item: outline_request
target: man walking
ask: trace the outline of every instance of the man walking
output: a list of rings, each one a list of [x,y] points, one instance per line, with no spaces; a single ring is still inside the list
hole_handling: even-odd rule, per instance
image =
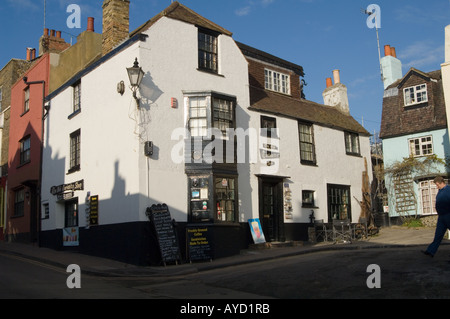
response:
[[[442,176],[437,176],[434,180],[436,185],[439,190],[436,199],[436,210],[438,214],[438,219],[435,234],[434,240],[423,253],[428,256],[433,257],[436,253],[439,247],[447,229],[450,229],[450,186],[446,185],[444,180]]]

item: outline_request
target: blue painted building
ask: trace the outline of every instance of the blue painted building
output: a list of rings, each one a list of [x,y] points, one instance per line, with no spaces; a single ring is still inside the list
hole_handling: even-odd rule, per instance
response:
[[[426,73],[411,67],[404,76],[399,75],[398,70],[388,73],[398,75],[385,77],[385,86],[380,136],[383,142],[384,167],[386,172],[396,164],[403,162],[408,158],[413,162],[423,162],[427,159],[430,163],[419,170],[415,169],[409,173],[394,177],[390,174],[385,174],[385,184],[387,189],[389,214],[390,217],[409,216],[422,216],[436,214],[434,206],[437,190],[433,182],[434,177],[438,175],[448,178],[449,173],[447,163],[450,156],[450,148],[443,89],[441,71],[439,70]],[[398,67],[402,65],[394,55],[382,60],[383,72],[390,66]],[[434,157],[434,161],[428,160]]]

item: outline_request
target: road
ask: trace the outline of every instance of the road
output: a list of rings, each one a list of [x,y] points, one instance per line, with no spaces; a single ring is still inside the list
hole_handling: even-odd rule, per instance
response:
[[[28,259],[12,255],[0,254],[0,299],[101,299],[105,298],[110,299],[136,299],[149,298],[149,295],[139,290],[128,288],[114,282],[97,277],[82,275],[80,279],[81,289],[69,289],[66,282],[71,274],[64,269]]]
[[[104,278],[81,274],[81,289],[68,289],[66,281],[70,274],[64,269],[10,255],[0,255],[0,298],[13,298],[72,299],[76,298],[97,299],[184,299],[194,300],[217,299],[227,300],[246,299],[262,300],[277,299],[320,299],[324,298],[341,299],[365,298],[394,299],[411,299],[450,298],[450,245],[442,246],[434,259],[423,255],[418,247],[403,248],[347,250],[319,252],[262,262],[207,271],[176,277]],[[379,265],[379,288],[369,288],[366,281],[377,273],[368,272],[368,265]],[[377,281],[369,280],[372,284]]]

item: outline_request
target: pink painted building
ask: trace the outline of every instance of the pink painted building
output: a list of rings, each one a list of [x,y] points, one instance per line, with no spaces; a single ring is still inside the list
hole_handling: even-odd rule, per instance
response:
[[[42,119],[44,99],[48,92],[50,57],[51,53],[45,53],[36,59],[28,71],[11,88],[11,105],[8,162],[8,203],[5,230],[5,235],[7,240],[17,241],[34,242],[38,240],[38,236],[40,220],[39,212],[40,202],[39,193],[41,166]]]

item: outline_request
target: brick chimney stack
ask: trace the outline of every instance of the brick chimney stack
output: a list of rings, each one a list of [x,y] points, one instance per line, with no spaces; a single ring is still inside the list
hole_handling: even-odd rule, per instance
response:
[[[39,55],[49,52],[54,53],[59,53],[65,50],[70,47],[70,44],[65,41],[61,36],[61,31],[50,30],[46,28],[43,35],[40,39],[39,44]]]
[[[102,8],[103,8],[103,33],[102,50],[102,54],[105,55],[129,37],[129,12],[130,0],[104,0]]]

